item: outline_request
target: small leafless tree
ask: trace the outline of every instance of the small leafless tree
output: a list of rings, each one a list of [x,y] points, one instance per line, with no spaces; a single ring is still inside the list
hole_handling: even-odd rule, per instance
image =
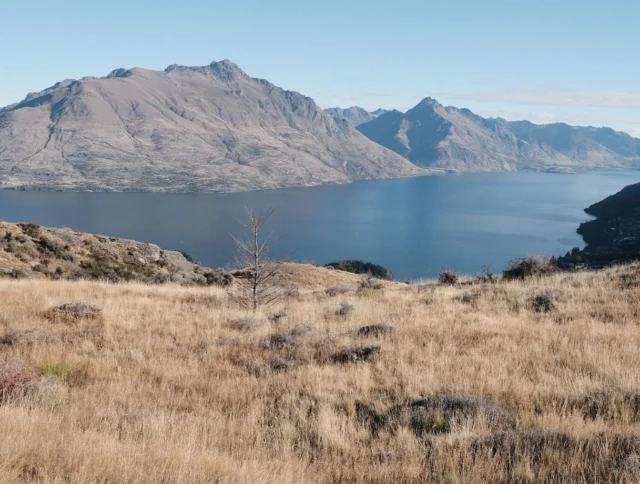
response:
[[[264,238],[262,234],[265,224],[274,212],[276,208],[271,208],[263,213],[257,213],[251,209],[247,208],[247,221],[238,220],[245,230],[245,235],[241,239],[232,235],[236,248],[236,266],[244,272],[240,282],[244,297],[250,302],[254,311],[261,305],[268,305],[277,301],[282,295],[281,289],[274,284],[275,280],[281,269],[282,262],[270,260],[271,251],[274,245],[281,237],[275,238],[271,232]]]

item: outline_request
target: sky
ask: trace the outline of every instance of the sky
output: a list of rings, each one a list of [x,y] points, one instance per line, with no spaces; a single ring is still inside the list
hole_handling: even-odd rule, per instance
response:
[[[561,121],[573,124],[615,127],[640,137],[640,1],[636,0],[526,0],[321,0],[179,0],[0,0],[0,107],[21,100],[29,92],[41,90],[63,79],[105,75],[117,67],[163,69],[171,64],[200,65],[228,58],[254,77],[265,78],[279,86],[311,96],[323,107],[358,105],[371,110],[378,108],[407,110],[428,95],[447,105],[470,108],[478,114],[545,123]]]

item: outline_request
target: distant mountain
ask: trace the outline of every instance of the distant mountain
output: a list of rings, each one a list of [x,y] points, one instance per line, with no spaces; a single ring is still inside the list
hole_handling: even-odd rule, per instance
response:
[[[357,106],[344,109],[340,108],[327,108],[325,111],[337,120],[345,120],[351,123],[355,127],[372,120],[389,111],[382,109],[378,109],[371,112]]]
[[[537,170],[570,172],[589,169],[624,168],[640,166],[639,140],[606,128],[579,128],[563,124],[545,125],[536,125],[527,121],[509,122],[502,119],[487,119],[477,115],[469,110],[443,106],[432,98],[426,98],[406,113],[391,111],[357,127],[359,131],[372,140],[400,154],[419,166],[440,168],[457,171],[500,171]]]
[[[345,182],[353,180],[410,176],[427,173],[393,152],[367,139],[345,120],[336,120],[318,107],[312,99],[296,92],[284,90],[263,79],[252,78],[228,60],[201,67],[170,66],[164,72],[141,69],[118,69],[105,77],[63,81],[41,92],[29,94],[23,101],[0,110],[0,188],[141,191],[232,191]]]
[[[608,148],[589,135],[588,128],[575,127],[562,123],[558,123],[543,125],[537,125],[527,121],[507,122],[510,129],[521,139],[530,143],[551,148],[573,160],[588,166],[614,164],[622,161],[625,156]]]

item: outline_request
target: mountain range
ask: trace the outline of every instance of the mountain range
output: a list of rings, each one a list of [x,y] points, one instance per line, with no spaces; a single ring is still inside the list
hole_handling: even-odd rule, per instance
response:
[[[105,77],[63,81],[41,92],[29,94],[23,101],[0,110],[0,188],[201,192],[230,191],[349,182],[353,180],[413,176],[430,173],[397,154],[369,140],[346,121],[337,121],[322,110],[310,97],[282,89],[265,80],[250,77],[232,62],[226,60],[201,67],[170,66],[164,71],[118,69]]]
[[[322,109],[308,96],[276,86],[265,79],[252,78],[231,61],[226,60],[199,67],[173,65],[161,72],[139,68],[115,70],[105,77],[63,81],[41,92],[28,94],[25,100],[0,109],[0,188],[60,190],[222,192],[346,182],[356,180],[416,176],[448,172],[537,170],[571,172],[593,169],[623,169],[640,167],[640,140],[608,128],[576,127],[563,124],[537,125],[526,121],[510,122],[503,119],[483,118],[466,109],[447,107],[428,97],[407,112],[379,110],[370,112],[358,107]]]
[[[574,172],[592,169],[619,169],[640,167],[640,140],[608,128],[580,127],[559,123],[543,125],[537,125],[527,121],[510,122],[499,118],[484,118],[468,110],[444,106],[431,98],[426,98],[405,113],[395,110],[384,113],[368,121],[357,125],[357,129],[371,140],[400,154],[419,166],[458,171],[502,171],[535,170]]]

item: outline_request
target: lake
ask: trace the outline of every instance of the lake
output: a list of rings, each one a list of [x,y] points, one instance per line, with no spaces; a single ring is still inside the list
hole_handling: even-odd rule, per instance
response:
[[[238,217],[242,217],[245,206],[260,210],[278,207],[268,226],[275,234],[285,236],[277,245],[276,256],[290,255],[291,260],[323,264],[340,259],[360,259],[374,262],[390,269],[399,279],[431,277],[446,269],[472,274],[479,273],[485,264],[496,272],[502,270],[511,258],[531,254],[560,255],[584,242],[575,232],[579,224],[588,218],[583,209],[628,185],[640,181],[640,172],[597,172],[573,175],[521,172],[372,181],[308,188],[294,188],[233,194],[198,195],[188,194],[37,192],[0,190],[0,218],[12,222],[28,221],[48,226],[73,228],[81,231],[150,242],[165,248],[185,251],[206,266],[227,267],[232,266],[234,246],[229,233],[239,234]]]

